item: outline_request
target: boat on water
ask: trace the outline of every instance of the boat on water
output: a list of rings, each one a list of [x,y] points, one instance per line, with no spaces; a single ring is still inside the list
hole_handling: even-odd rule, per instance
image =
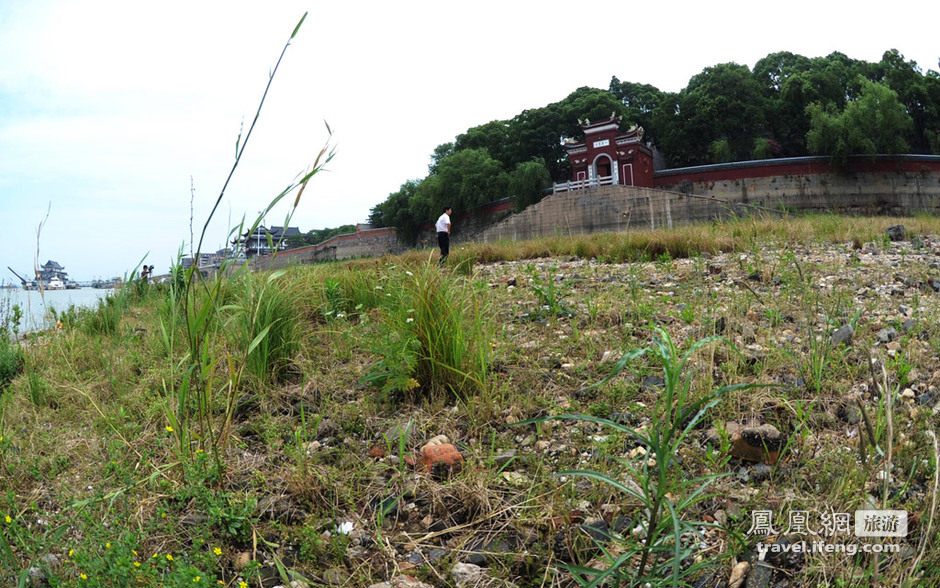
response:
[[[54,277],[44,284],[44,289],[49,290],[62,290],[66,289],[66,285],[59,277]]]
[[[19,279],[24,290],[53,290],[76,289],[81,288],[78,283],[70,281],[64,267],[57,262],[49,259],[36,273],[36,277],[32,280],[28,280],[16,272],[8,266],[8,269]]]

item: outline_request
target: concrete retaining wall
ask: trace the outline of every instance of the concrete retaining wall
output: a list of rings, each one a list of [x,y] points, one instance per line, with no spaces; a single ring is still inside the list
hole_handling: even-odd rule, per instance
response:
[[[359,231],[334,237],[317,245],[283,251],[272,256],[256,257],[251,260],[252,268],[269,270],[282,268],[290,265],[307,264],[323,261],[341,260],[357,257],[372,257],[401,252],[406,249],[399,242],[394,228],[383,228]]]
[[[595,189],[555,194],[484,231],[478,239],[483,241],[528,239],[532,237],[662,228],[684,223],[736,216],[756,216],[774,214],[784,211],[819,212],[829,211],[848,214],[878,214],[902,216],[923,213],[940,214],[940,158],[926,155],[852,159],[844,171],[834,172],[825,158],[802,158],[710,166],[660,172],[654,179],[655,189],[624,186],[606,186]]]

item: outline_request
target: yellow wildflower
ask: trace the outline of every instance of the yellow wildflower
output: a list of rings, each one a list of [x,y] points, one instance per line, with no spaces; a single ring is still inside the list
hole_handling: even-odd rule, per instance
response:
[[[174,430],[171,426],[167,425],[166,428],[167,432],[171,432],[171,434]]]
[[[239,583],[239,588],[248,588],[248,584],[246,582],[242,581],[240,582]]]
[[[111,544],[110,542],[106,542],[106,548],[109,549],[111,548]]]
[[[140,567],[141,565],[139,561],[135,561],[133,565],[136,567]]]
[[[87,580],[87,575],[85,573],[81,573],[80,576],[81,579],[83,580]]]
[[[74,552],[74,550],[70,549],[68,553],[68,557],[72,557]]]
[[[217,546],[214,550],[214,553],[218,556],[222,555],[222,550],[218,547]]]
[[[167,560],[169,561],[173,561],[173,556],[171,554],[167,554],[166,557]]]
[[[193,582],[199,582],[201,579],[201,577],[197,575],[193,578]]]
[[[11,517],[8,515],[6,515],[5,520],[6,523],[11,523],[12,521]]]

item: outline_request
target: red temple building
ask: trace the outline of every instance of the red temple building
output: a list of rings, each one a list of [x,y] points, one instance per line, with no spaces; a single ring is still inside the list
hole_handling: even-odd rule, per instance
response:
[[[651,149],[642,143],[643,131],[642,127],[634,127],[625,132],[620,132],[621,117],[612,117],[598,121],[579,121],[585,137],[583,143],[569,143],[565,145],[572,168],[572,180],[564,184],[555,184],[555,192],[581,189],[605,185],[623,185],[643,187],[653,187],[653,155]]]

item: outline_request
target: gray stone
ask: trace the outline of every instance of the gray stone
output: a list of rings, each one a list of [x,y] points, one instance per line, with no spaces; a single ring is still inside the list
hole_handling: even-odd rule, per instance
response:
[[[922,393],[916,397],[916,403],[922,406],[926,406],[935,404],[937,400],[937,389],[934,388],[929,390]]]
[[[903,241],[906,236],[906,230],[904,224],[898,224],[889,226],[886,231],[887,235],[891,241]]]
[[[341,586],[346,582],[350,575],[348,570],[341,568],[329,568],[323,572],[323,579],[326,584],[330,586]]]
[[[402,424],[396,424],[389,428],[383,435],[386,441],[396,447],[400,440],[404,438],[406,447],[412,446],[417,433],[415,422],[410,420],[406,423]]]
[[[451,574],[456,585],[460,587],[467,585],[475,585],[483,579],[485,574],[484,569],[477,565],[469,563],[456,563],[452,569]]]
[[[861,419],[861,411],[855,404],[847,402],[841,406],[838,411],[838,417],[850,425],[854,425],[859,423]]]
[[[429,551],[427,556],[428,562],[433,565],[437,563],[449,555],[450,553],[448,550],[439,548],[434,548]]]
[[[854,330],[851,324],[847,324],[834,331],[831,337],[831,345],[836,346],[842,344],[850,346],[852,345]]]
[[[888,343],[896,340],[898,336],[898,333],[896,329],[889,327],[884,329],[883,329],[877,333],[877,337],[880,343]]]
[[[330,419],[324,419],[318,424],[315,436],[318,440],[336,436],[341,432],[341,427],[334,421]]]
[[[45,571],[38,567],[30,567],[28,570],[28,574],[30,581],[30,586],[36,588],[48,586],[48,580]]]
[[[503,451],[498,455],[494,457],[494,462],[496,465],[501,467],[504,466],[514,459],[518,453],[516,449],[508,449],[510,450]]]
[[[641,390],[645,392],[649,392],[661,390],[664,388],[665,384],[664,380],[657,376],[645,376],[641,382]]]
[[[773,575],[773,568],[763,562],[757,561],[751,569],[747,577],[745,584],[745,588],[765,588],[769,586]]]
[[[760,462],[755,464],[750,468],[749,475],[750,482],[758,483],[762,482],[770,478],[772,473],[772,468],[768,465]]]

